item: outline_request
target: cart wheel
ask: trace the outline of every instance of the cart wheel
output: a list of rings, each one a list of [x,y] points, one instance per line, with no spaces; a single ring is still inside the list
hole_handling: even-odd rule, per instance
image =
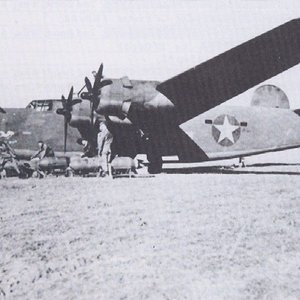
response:
[[[6,170],[4,169],[0,171],[0,179],[3,179],[7,177]]]
[[[74,177],[74,172],[71,168],[67,168],[65,172],[65,177]]]

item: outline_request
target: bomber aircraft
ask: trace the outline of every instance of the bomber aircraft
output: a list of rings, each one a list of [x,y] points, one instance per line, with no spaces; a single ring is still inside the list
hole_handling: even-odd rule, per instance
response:
[[[85,81],[86,91],[73,99],[73,87],[67,99],[35,101],[30,104],[27,109],[5,109],[6,113],[1,116],[0,131],[3,135],[13,133],[10,141],[18,154],[24,156],[40,138],[52,145],[56,151],[61,151],[61,155],[66,155],[70,152],[81,150],[75,142],[78,133],[96,147],[97,122],[106,118],[110,130],[114,135],[114,152],[120,156],[134,157],[138,154],[146,154],[149,162],[148,169],[150,173],[157,173],[161,171],[164,156],[177,156],[180,162],[197,162],[238,157],[291,148],[300,147],[300,110],[290,110],[287,97],[281,89],[271,84],[259,86],[254,93],[250,107],[221,106],[219,105],[300,63],[300,19],[295,19],[254,38],[170,79],[163,82],[138,80],[131,80],[127,77],[116,79],[107,79],[103,77],[103,67],[102,63],[95,77],[94,85],[86,76]],[[40,104],[42,111],[36,111]],[[63,116],[60,121],[58,114]]]

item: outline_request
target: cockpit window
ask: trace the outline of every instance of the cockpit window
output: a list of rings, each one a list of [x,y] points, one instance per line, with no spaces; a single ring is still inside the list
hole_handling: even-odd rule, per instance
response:
[[[27,108],[33,109],[37,111],[51,111],[52,109],[53,104],[52,101],[46,100],[33,100],[35,101],[31,101]]]

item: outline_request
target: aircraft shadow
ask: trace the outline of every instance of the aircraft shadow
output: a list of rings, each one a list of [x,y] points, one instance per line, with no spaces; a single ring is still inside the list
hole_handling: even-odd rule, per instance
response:
[[[163,169],[163,173],[172,174],[257,174],[286,175],[300,175],[300,165],[295,163],[290,164],[286,163],[256,163],[258,164],[247,165],[245,168],[233,166],[234,167],[228,166],[211,166],[179,168],[171,168]],[[283,170],[278,169],[279,166],[286,167],[291,167],[291,170],[287,170],[286,168]],[[298,166],[299,168],[295,169],[295,166]],[[271,168],[274,167],[274,170]]]
[[[260,167],[275,166],[300,166],[300,163],[259,163],[255,164],[247,165],[247,167]]]

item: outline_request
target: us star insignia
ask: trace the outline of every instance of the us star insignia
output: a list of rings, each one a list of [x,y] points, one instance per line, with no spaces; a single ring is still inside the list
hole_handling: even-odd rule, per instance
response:
[[[239,123],[236,119],[235,117],[228,115],[219,115],[214,121],[212,127],[212,134],[216,142],[222,146],[230,146],[236,143],[240,136],[241,129]]]

